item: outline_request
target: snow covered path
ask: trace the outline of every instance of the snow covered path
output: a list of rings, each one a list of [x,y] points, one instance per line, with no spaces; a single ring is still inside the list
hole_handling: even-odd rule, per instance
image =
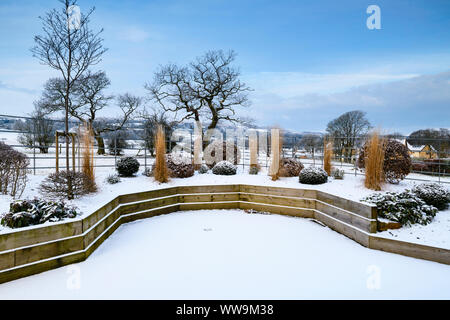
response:
[[[57,299],[261,299],[450,299],[450,266],[367,249],[342,235],[306,219],[272,215],[246,214],[238,210],[208,210],[179,212],[147,219],[123,225],[84,262],[0,285],[0,299],[52,298]],[[76,289],[76,276],[79,271],[80,288]]]

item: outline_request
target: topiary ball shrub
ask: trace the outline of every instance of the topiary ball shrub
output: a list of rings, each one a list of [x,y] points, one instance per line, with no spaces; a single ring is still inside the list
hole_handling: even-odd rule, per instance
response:
[[[237,167],[231,163],[227,161],[221,161],[214,166],[212,170],[213,174],[218,175],[235,175],[237,171]]]
[[[249,170],[249,174],[252,175],[257,175],[259,173],[260,169],[261,168],[257,165],[251,165]]]
[[[191,159],[180,153],[174,153],[166,155],[166,163],[169,170],[170,177],[175,178],[185,178],[193,176],[195,171],[194,166],[191,161]]]
[[[435,207],[440,210],[444,210],[448,208],[448,205],[450,201],[450,193],[447,189],[440,185],[436,183],[425,183],[423,184],[417,185],[413,187],[412,192],[427,204]]]
[[[153,175],[153,168],[151,167],[147,167],[147,169],[146,167],[142,173],[142,175],[149,177],[152,177]]]
[[[209,169],[209,167],[207,165],[203,164],[202,164],[198,171],[200,174],[204,174],[208,173]]]
[[[301,171],[299,175],[299,182],[305,184],[309,184],[314,185],[326,183],[328,180],[328,175],[324,169],[312,166],[301,170]]]
[[[64,202],[58,202],[35,199],[33,200],[23,200],[15,201],[10,204],[10,211],[2,216],[0,221],[2,225],[12,228],[17,228],[40,224],[50,221],[49,222],[59,221],[66,218],[75,218],[77,214],[76,208],[67,206]]]
[[[279,176],[282,177],[292,177],[299,176],[299,175],[301,171],[304,167],[301,162],[295,159],[289,158],[282,158],[280,162]]]
[[[388,140],[385,144],[385,153],[383,165],[383,169],[386,181],[393,184],[398,184],[402,180],[410,173],[412,164],[410,155],[408,150],[406,146],[400,142],[395,140]],[[357,164],[360,169],[365,167],[365,156],[367,145],[364,145],[360,152]]]
[[[381,193],[375,193],[363,199],[361,201],[372,203],[377,206],[379,216],[387,219],[401,223],[403,225],[419,224],[426,225],[432,221],[438,211],[436,207],[427,204],[414,193],[406,189],[404,192],[398,193],[393,192]]]
[[[134,174],[138,172],[140,164],[139,163],[136,158],[132,157],[124,157],[120,159],[119,159],[116,164],[116,169],[119,175],[123,177],[129,177],[134,176]]]
[[[213,168],[216,164],[215,153],[216,149],[222,148],[222,161],[233,158],[233,164],[236,165],[240,162],[240,150],[238,146],[234,143],[223,141],[219,141],[214,141],[207,146],[207,149],[205,149],[205,154],[207,154],[205,158],[206,165],[210,168]],[[208,154],[208,150],[208,149],[212,151]]]
[[[119,175],[115,174],[110,174],[112,175],[108,175],[108,177],[104,180],[109,184],[116,184],[120,182],[121,182]]]

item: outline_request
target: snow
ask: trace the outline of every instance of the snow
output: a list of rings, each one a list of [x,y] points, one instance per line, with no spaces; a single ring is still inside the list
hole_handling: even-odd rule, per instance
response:
[[[236,184],[248,184],[294,188],[312,189],[319,190],[357,201],[375,192],[364,187],[364,176],[346,173],[343,180],[336,180],[331,177],[327,183],[319,185],[308,185],[299,183],[298,177],[281,178],[277,181],[272,181],[268,175],[266,168],[262,168],[258,175],[248,175],[248,167],[238,166],[237,175],[227,176],[215,175],[210,172],[203,174],[196,173],[193,177],[182,179],[173,178],[166,185],[155,182],[153,178],[142,175],[144,168],[142,165],[136,177],[122,178],[120,183],[112,185],[105,182],[106,177],[112,173],[112,169],[96,171],[96,179],[99,191],[95,194],[89,195],[67,202],[77,207],[82,214],[76,219],[80,219],[98,209],[118,195],[174,186],[205,185]],[[413,240],[419,243],[430,245],[438,245],[450,249],[450,243],[448,230],[450,230],[450,211],[438,212],[434,221],[427,226],[415,226],[394,231],[391,230],[376,234],[383,236],[403,240]],[[38,187],[45,175],[29,175],[30,180],[22,197],[24,199],[42,196],[39,192]],[[406,189],[411,189],[418,183],[410,180],[403,180],[397,185],[386,184],[384,191],[402,191]],[[0,195],[0,213],[8,212],[11,197],[4,195]],[[0,226],[0,233],[13,232],[12,229]],[[27,227],[33,229],[42,225]],[[416,237],[415,232],[420,232]]]
[[[450,266],[365,248],[342,235],[306,219],[273,215],[247,214],[239,210],[203,210],[179,212],[138,221],[123,225],[110,236],[86,261],[0,285],[0,299],[319,299],[450,299]]]

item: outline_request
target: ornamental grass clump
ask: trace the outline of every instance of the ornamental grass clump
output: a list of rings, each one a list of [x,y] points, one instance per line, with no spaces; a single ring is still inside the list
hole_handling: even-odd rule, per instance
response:
[[[360,158],[363,162],[365,169],[365,181],[364,183],[366,188],[378,191],[382,189],[382,187],[385,177],[383,167],[385,156],[385,141],[379,135],[378,131],[373,132],[362,151],[360,155]]]
[[[333,146],[332,142],[325,139],[324,142],[323,161],[323,169],[327,172],[328,176],[331,176],[332,170],[332,160]]]

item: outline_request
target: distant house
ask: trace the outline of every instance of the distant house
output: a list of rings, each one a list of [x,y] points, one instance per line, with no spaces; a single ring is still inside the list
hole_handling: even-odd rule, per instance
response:
[[[421,145],[415,146],[412,145],[407,142],[406,139],[402,139],[404,140],[397,140],[403,143],[407,148],[411,157],[416,158],[423,158],[434,159],[438,158],[438,154],[436,150],[432,145],[428,144]]]

